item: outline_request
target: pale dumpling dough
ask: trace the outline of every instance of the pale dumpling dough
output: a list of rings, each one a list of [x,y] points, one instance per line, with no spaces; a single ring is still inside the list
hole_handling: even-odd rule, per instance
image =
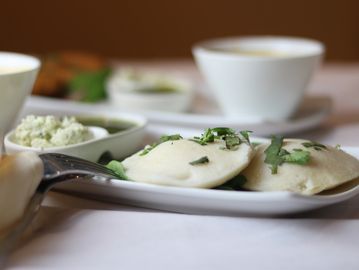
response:
[[[189,140],[182,139],[174,141],[168,141],[159,145],[145,155],[141,156],[141,151],[126,159],[122,163],[125,169],[125,173],[129,179],[138,182],[144,182],[162,185],[188,187],[211,188],[222,184],[239,174],[249,163],[253,155],[254,150],[248,145],[243,143],[235,150],[222,149],[226,146],[223,141],[216,141],[203,146],[197,143]],[[205,156],[209,158],[209,162],[204,164],[190,165],[189,163]]]
[[[294,139],[284,140],[283,148],[291,152],[295,148],[299,148],[310,152],[310,160],[308,164],[304,165],[285,163],[279,166],[277,174],[272,174],[269,164],[264,163],[265,156],[264,151],[268,146],[268,143],[258,146],[255,156],[250,164],[242,173],[248,180],[243,187],[250,190],[263,191],[290,191],[307,195],[312,195],[328,189],[333,188],[339,185],[359,177],[359,161],[355,158],[341,150],[329,146],[325,149],[318,151],[311,147],[307,148],[301,144],[309,141]]]
[[[21,218],[29,202],[41,180],[43,173],[43,165],[41,160],[35,153],[29,152],[20,153],[3,157],[0,161],[0,234]]]

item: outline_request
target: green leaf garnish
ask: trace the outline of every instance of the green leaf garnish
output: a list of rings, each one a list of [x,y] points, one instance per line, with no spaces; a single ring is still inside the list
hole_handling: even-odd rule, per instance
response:
[[[302,143],[303,146],[307,148],[311,148],[311,147],[318,151],[320,151],[327,148],[325,145],[312,141],[310,142],[306,142]]]
[[[310,152],[304,150],[298,149],[297,149],[293,152],[283,156],[284,162],[291,163],[299,164],[300,165],[304,165],[308,163],[310,159]]]
[[[247,143],[249,145],[250,145],[250,141],[249,134],[253,132],[252,131],[246,130],[244,131],[240,131],[240,133],[243,137]]]
[[[238,175],[235,177],[223,184],[214,188],[214,189],[225,190],[241,190],[243,189],[243,185],[245,184],[247,180],[245,176],[243,175]]]
[[[194,137],[194,138],[190,140],[193,141],[202,145],[206,145],[207,143],[214,142],[215,138],[215,134],[214,134],[212,129],[209,128],[205,130],[204,135],[203,133],[201,137]]]
[[[221,127],[217,127],[215,128],[209,128],[205,130],[204,135],[203,133],[201,137],[194,137],[194,138],[190,140],[200,144],[201,145],[205,145],[209,143],[213,142],[217,139],[218,140],[224,140],[226,145],[226,149],[231,150],[235,150],[240,144],[244,142],[250,145],[249,135],[250,131],[242,131],[238,134],[232,129],[231,128]],[[240,134],[243,138],[242,138],[238,135]]]
[[[237,146],[239,146],[242,142],[238,136],[234,135],[229,135],[231,136],[225,136],[224,139],[226,145],[226,149],[230,149],[233,150],[237,148]]]
[[[125,173],[125,170],[121,162],[120,162],[116,160],[111,160],[106,166],[106,167],[114,172],[120,179],[124,180],[128,180],[128,178]]]
[[[282,164],[284,161],[280,154],[280,153],[282,146],[284,137],[280,136],[272,136],[271,144],[266,148],[264,152],[266,156],[264,162],[271,165],[271,169],[273,175],[277,173],[278,166]]]
[[[282,148],[284,136],[272,136],[271,143],[265,150],[264,152],[266,156],[264,162],[271,165],[271,170],[272,174],[276,174],[278,170],[278,166],[282,165],[284,162],[297,164],[299,165],[303,165],[307,164],[310,160],[310,152],[300,149],[294,149],[291,153],[286,150]]]
[[[191,165],[195,165],[204,164],[209,162],[209,160],[207,156],[204,156],[200,158],[191,162],[188,163]]]
[[[105,85],[107,80],[111,73],[111,68],[104,68],[104,69],[93,71],[82,72],[74,76],[69,83],[70,92],[80,98],[80,100],[87,102],[95,102],[106,98],[106,92]]]
[[[217,134],[217,136],[218,136],[235,135],[235,131],[233,129],[224,127],[217,127],[210,130],[213,130],[211,131]]]
[[[159,142],[156,142],[146,147],[140,154],[140,156],[141,156],[145,155],[156,147],[160,144],[165,142],[168,141],[173,141],[183,139],[183,137],[182,136],[178,134],[173,134],[175,135],[165,135],[161,136]]]
[[[173,134],[175,135],[164,135],[160,137],[160,142],[162,143],[168,141],[173,141],[183,139],[183,137],[182,136],[178,134]]]

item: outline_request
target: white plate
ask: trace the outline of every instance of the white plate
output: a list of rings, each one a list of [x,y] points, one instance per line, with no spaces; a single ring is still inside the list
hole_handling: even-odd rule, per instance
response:
[[[76,180],[76,182],[65,183],[58,187],[63,190],[80,193],[85,196],[94,197],[98,199],[156,209],[186,213],[224,215],[277,215],[293,213],[319,208],[345,200],[359,194],[359,186],[345,192],[334,195],[327,195],[305,196],[287,192],[259,192],[229,191],[187,188],[171,187],[161,186],[117,180],[104,181],[98,180]],[[93,113],[114,112],[113,108],[105,107],[102,105],[89,105],[44,98],[30,98],[27,102],[22,115],[30,112],[37,113],[74,113],[89,112]],[[342,148],[349,153],[359,158],[359,148]],[[185,136],[192,136],[193,130],[187,129]],[[182,127],[171,127],[174,131],[181,130],[182,135]],[[162,132],[167,133],[168,129],[163,127]],[[323,106],[322,108],[330,109],[328,107]],[[318,113],[317,120],[320,118]],[[226,125],[225,122],[220,125]],[[153,124],[150,130],[154,128]]]
[[[120,180],[111,180],[107,181],[97,180],[87,180],[83,179],[61,184],[58,189],[74,192],[91,197],[112,202],[116,202],[149,208],[192,214],[231,215],[278,215],[294,213],[310,210],[326,206],[346,200],[358,194],[359,194],[359,185],[351,189],[339,194],[306,196],[288,192],[265,192],[233,191],[172,187],[161,186]],[[359,147],[343,148],[343,150],[359,158]]]
[[[177,113],[153,111],[144,111],[140,113],[148,118],[150,124],[183,127],[198,129],[202,130],[209,127],[221,126],[225,126],[240,130],[252,130],[256,136],[265,136],[273,134],[288,134],[309,129],[317,126],[326,119],[330,112],[331,106],[331,100],[326,97],[306,97],[296,115],[286,122],[249,122],[250,119],[230,118],[224,116],[219,113],[215,103],[208,97],[202,96],[193,107],[193,113]],[[105,103],[87,104],[71,101],[40,97],[30,97],[25,104],[25,110],[43,110],[57,108],[81,109],[86,111],[102,111],[117,112],[122,111],[117,108],[109,104]]]

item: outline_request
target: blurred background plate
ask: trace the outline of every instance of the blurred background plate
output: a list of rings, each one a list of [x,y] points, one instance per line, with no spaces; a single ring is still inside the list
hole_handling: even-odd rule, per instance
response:
[[[252,130],[256,136],[266,136],[274,134],[289,134],[305,130],[316,127],[326,119],[330,112],[331,106],[331,100],[326,97],[307,97],[302,104],[297,114],[288,121],[282,122],[251,122],[250,119],[230,118],[224,116],[219,113],[214,102],[208,97],[201,95],[196,98],[196,100],[190,113],[177,113],[154,111],[148,111],[138,112],[148,118],[150,126],[154,130],[157,126],[160,130],[164,125],[166,129],[173,129],[188,128],[198,130],[202,130],[209,127],[221,126],[225,126],[240,130]],[[78,110],[96,112],[118,112],[127,113],[105,102],[92,104],[89,104],[73,101],[32,96],[28,99],[23,110],[22,114],[35,113],[40,113],[47,110],[52,111],[56,108],[66,108],[66,110],[62,109],[64,112],[74,110]],[[205,114],[207,108],[208,113]]]

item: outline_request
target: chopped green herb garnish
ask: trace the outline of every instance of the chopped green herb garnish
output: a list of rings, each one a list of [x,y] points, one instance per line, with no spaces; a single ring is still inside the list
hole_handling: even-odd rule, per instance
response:
[[[191,162],[188,163],[191,165],[197,165],[207,163],[209,162],[209,160],[207,156],[204,156],[200,158]]]
[[[183,139],[183,137],[182,136],[178,134],[173,134],[175,135],[167,135],[161,136],[160,141],[162,143],[168,141],[173,141]]]
[[[243,137],[247,143],[248,144],[250,145],[250,141],[249,134],[253,132],[251,131],[246,130],[244,131],[240,131],[240,133]]]
[[[212,129],[209,128],[205,130],[204,135],[203,133],[201,137],[195,137],[191,140],[198,143],[202,145],[206,145],[207,143],[214,142],[215,138],[215,134],[214,134]]]
[[[241,131],[240,134],[243,138],[240,137],[233,129],[224,127],[217,127],[215,128],[209,128],[205,130],[204,135],[203,133],[201,137],[195,137],[191,140],[202,145],[206,145],[207,144],[215,141],[215,139],[220,140],[224,140],[226,144],[226,148],[223,149],[235,150],[241,143],[245,142],[250,145],[249,136],[250,131]]]
[[[336,149],[340,150],[341,149],[341,145],[340,144],[336,144],[335,147]]]
[[[271,169],[273,175],[277,173],[278,166],[282,164],[284,161],[282,157],[281,158],[280,153],[284,138],[281,136],[273,136],[271,142],[271,143],[266,149],[264,152],[266,156],[264,162],[271,165]]]
[[[226,149],[234,150],[235,149],[239,146],[242,142],[238,136],[234,135],[229,135],[231,136],[225,136],[224,139],[226,145]]]
[[[141,156],[145,155],[156,147],[160,144],[165,142],[168,141],[173,141],[183,139],[183,137],[182,136],[178,134],[173,134],[175,135],[164,135],[160,138],[159,142],[156,142],[146,147],[140,154],[140,156]]]
[[[235,135],[235,131],[233,129],[224,127],[215,127],[217,128],[213,128],[212,131],[213,132],[217,134],[217,136],[218,136]]]
[[[283,144],[283,136],[273,136],[270,144],[264,152],[266,156],[264,162],[271,165],[272,174],[276,174],[278,170],[278,166],[282,165],[284,162],[297,164],[304,165],[308,163],[310,159],[310,152],[300,149],[293,149],[293,152],[291,153],[286,150],[282,148]]]
[[[300,165],[304,165],[308,163],[310,159],[310,152],[304,150],[298,149],[293,152],[283,156],[284,162],[291,163],[299,164]]]
[[[116,160],[113,160],[107,164],[106,167],[114,172],[120,179],[124,180],[128,180],[128,178],[125,173],[125,170],[121,162],[120,162]]]
[[[243,175],[238,175],[225,183],[219,186],[215,187],[215,189],[226,190],[241,190],[243,189],[243,185],[245,184],[247,180],[245,176]]]
[[[327,148],[325,145],[312,141],[313,142],[305,142],[301,144],[307,148],[310,148],[311,147],[318,151],[320,151]]]

